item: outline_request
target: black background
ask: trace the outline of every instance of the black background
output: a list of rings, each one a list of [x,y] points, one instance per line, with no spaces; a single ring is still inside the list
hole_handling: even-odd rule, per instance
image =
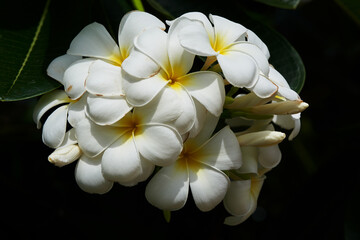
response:
[[[111,191],[104,195],[92,195],[79,190],[74,178],[74,164],[59,169],[47,161],[47,157],[52,151],[41,142],[41,130],[37,130],[32,120],[32,113],[36,98],[15,102],[0,102],[0,147],[1,151],[0,168],[0,219],[0,238],[9,239],[20,237],[27,239],[45,238],[50,239],[134,239],[142,237],[153,239],[193,239],[197,238],[206,239],[360,239],[359,217],[360,211],[359,156],[358,152],[360,127],[358,116],[360,45],[360,28],[334,1],[316,0],[301,5],[295,10],[282,10],[249,1],[235,1],[223,0],[214,4],[207,1],[160,1],[174,16],[192,10],[198,10],[223,16],[234,21],[241,18],[240,2],[259,15],[264,23],[273,27],[288,39],[302,57],[306,70],[306,81],[300,96],[311,105],[302,115],[302,128],[298,137],[290,142],[286,140],[280,145],[283,155],[282,162],[268,174],[259,199],[257,212],[244,223],[234,228],[221,224],[227,214],[221,204],[211,212],[203,213],[198,210],[190,199],[182,210],[173,212],[170,223],[166,223],[161,211],[151,206],[144,197],[145,182],[129,189],[116,184]],[[89,1],[89,5],[83,5],[79,2],[63,1],[60,8],[55,8],[60,3],[53,1],[52,13],[58,20],[55,31],[64,32],[64,46],[68,45],[77,32],[85,25],[95,20],[100,22],[105,21],[97,11],[97,1]],[[42,8],[42,2],[29,4],[25,1],[20,9],[15,4],[5,9],[17,9],[18,17],[12,15],[15,11],[2,15],[1,23],[9,27],[24,27],[38,21]],[[79,18],[76,27],[66,32],[67,26],[59,23],[70,21],[68,17],[80,14],[81,9],[90,9],[93,15],[87,19]],[[63,54],[67,48],[53,44],[54,50],[49,58]],[[111,22],[119,21],[123,15],[112,12]]]

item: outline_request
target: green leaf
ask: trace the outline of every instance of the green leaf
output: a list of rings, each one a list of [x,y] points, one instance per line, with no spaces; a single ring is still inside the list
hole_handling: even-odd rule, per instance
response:
[[[360,1],[358,0],[335,0],[336,3],[352,18],[356,23],[360,25]]]
[[[6,29],[0,29],[0,59],[0,101],[14,101],[28,98],[39,95],[57,88],[60,84],[45,75],[44,62],[49,40],[49,22],[48,13],[50,2],[49,0],[46,3],[39,22],[37,26],[32,27],[25,29],[12,30]]]
[[[290,9],[295,9],[298,5],[300,2],[300,0],[255,0],[255,1],[263,3],[268,5],[271,6],[279,8]]]

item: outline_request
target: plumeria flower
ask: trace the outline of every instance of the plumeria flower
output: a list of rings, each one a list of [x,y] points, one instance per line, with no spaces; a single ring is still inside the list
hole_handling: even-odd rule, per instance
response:
[[[123,78],[123,86],[128,102],[135,106],[142,106],[148,103],[156,96],[163,93],[170,92],[173,96],[172,101],[178,102],[179,110],[181,110],[181,115],[176,120],[173,125],[178,129],[181,134],[188,132],[194,125],[196,117],[199,113],[199,109],[195,107],[197,101],[208,111],[217,117],[221,114],[225,96],[224,86],[222,77],[217,73],[209,71],[189,72],[192,67],[195,55],[185,51],[179,42],[178,35],[179,31],[191,21],[185,18],[176,20],[170,27],[168,33],[156,28],[148,29],[136,38],[134,44],[135,48],[130,57],[125,60],[123,66],[124,71],[128,73],[128,77]],[[142,61],[144,55],[149,57],[154,61]]]
[[[268,53],[266,46],[262,42],[253,32],[250,32],[250,37],[255,39],[252,41],[246,41],[248,31],[244,26],[219,16],[213,15],[209,16],[211,23],[202,13],[196,12],[192,12],[181,16],[194,20],[193,22],[199,21],[203,24],[188,24],[188,26],[182,29],[179,34],[180,44],[187,50],[195,54],[208,57],[204,67],[208,67],[217,60],[227,81],[236,87],[254,88],[258,81],[260,73],[267,77],[269,72]],[[261,90],[270,91],[266,88],[276,89],[275,85],[265,81],[266,87],[257,86],[256,90],[262,95]],[[255,44],[262,43],[260,48]]]
[[[55,90],[42,96],[39,100],[34,109],[33,115],[33,119],[37,125],[38,130],[42,127],[41,120],[45,113],[51,109],[59,105],[61,105],[51,113],[46,120],[43,127],[42,136],[43,142],[48,146],[52,148],[56,148],[60,146],[64,140],[66,132],[67,126],[68,121],[71,126],[75,127],[79,121],[85,117],[85,104],[84,99],[82,99],[75,101],[69,98],[66,93],[62,90]]]
[[[230,186],[226,195],[223,202],[226,210],[234,216],[226,217],[224,223],[228,225],[233,226],[240,224],[246,220],[254,213],[257,207],[257,202],[263,183],[265,179],[265,176],[261,176],[259,177],[254,177],[250,179],[245,180],[241,180],[231,181]]]
[[[172,116],[169,112],[175,106],[170,103],[168,98],[163,98],[167,95],[163,93],[162,98],[158,97],[145,106],[141,107],[135,108],[118,121],[112,125],[100,126],[88,119],[84,119],[75,128],[79,146],[86,155],[90,157],[95,157],[103,153],[101,162],[102,172],[105,178],[111,181],[118,182],[124,185],[133,185],[140,181],[145,180],[152,172],[155,165],[163,166],[171,164],[176,160],[182,149],[182,139],[177,130],[170,126],[163,123],[173,120],[177,115]]]
[[[210,138],[211,135],[217,123],[217,119],[208,115],[207,123],[195,138],[189,138],[184,144],[184,148],[176,162],[159,170],[147,185],[145,193],[147,200],[153,205],[161,209],[170,211],[177,210],[183,207],[187,200],[190,188],[197,207],[202,211],[209,211],[222,201],[228,188],[230,182],[228,176],[221,171],[241,167],[241,153],[239,145],[234,134],[229,127],[225,127]]]
[[[132,108],[126,101],[122,90],[121,81],[122,76],[121,71],[122,62],[128,57],[133,48],[133,41],[135,37],[147,28],[152,28],[165,29],[165,25],[158,19],[154,16],[148,13],[137,11],[132,11],[125,15],[120,22],[118,36],[118,45],[103,25],[97,23],[93,23],[87,26],[73,39],[67,52],[67,56],[77,57],[81,58],[74,62],[65,70],[63,82],[66,92],[71,99],[78,99],[87,91],[89,92],[86,111],[90,118],[100,124],[110,124],[115,122],[125,115]]]

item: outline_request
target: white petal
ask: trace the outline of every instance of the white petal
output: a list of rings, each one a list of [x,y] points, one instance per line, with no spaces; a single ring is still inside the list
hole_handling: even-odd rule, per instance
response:
[[[162,166],[166,166],[175,162],[181,152],[182,148],[182,140],[180,134],[174,129],[165,125],[143,125],[136,128],[135,139],[136,145],[140,153],[143,157],[151,162],[156,165]]]
[[[150,78],[145,79],[141,79],[133,77],[128,74],[123,73],[123,89],[126,94],[126,98],[129,103],[134,106],[138,107],[143,106],[151,101],[168,83],[167,81],[162,78],[160,74],[156,74],[156,75]]]
[[[274,146],[262,147],[258,148],[259,154],[259,162],[263,167],[271,169],[272,168],[276,167],[280,162],[282,155],[278,145],[272,145]]]
[[[123,93],[121,81],[122,81],[121,76],[121,68],[105,62],[101,60],[96,60],[91,64],[85,84],[85,87],[88,92],[94,94],[101,96],[119,96],[123,95]]]
[[[77,144],[77,141],[75,133],[75,129],[73,128],[70,129],[70,130],[65,133],[65,136],[63,141],[59,147],[65,147],[65,146]]]
[[[227,50],[230,51],[238,51],[248,55],[254,59],[258,67],[266,77],[269,73],[269,63],[266,57],[259,47],[253,44],[246,42],[237,42],[229,46]]]
[[[113,182],[106,180],[103,176],[101,170],[101,156],[94,158],[90,158],[83,155],[78,162],[75,171],[75,178],[78,185],[83,191],[90,193],[103,194],[108,192],[113,186]]]
[[[289,85],[285,79],[275,68],[271,67],[270,66],[269,78],[279,87],[278,92],[279,95],[286,98],[288,100],[300,100],[300,96],[294,91],[291,89]]]
[[[86,118],[85,112],[85,108],[87,96],[87,93],[85,93],[79,100],[75,102],[71,102],[69,105],[68,117],[68,121],[71,126],[75,128],[78,125],[76,124]]]
[[[209,124],[209,122],[207,120],[207,116],[210,115],[211,115],[201,103],[194,98],[193,101],[195,106],[196,112],[196,116],[195,121],[193,126],[189,132],[188,139],[193,138],[198,135],[199,135],[199,133],[203,128],[204,126]],[[206,121],[206,125],[205,123]]]
[[[259,74],[259,70],[256,63],[253,58],[246,54],[240,52],[234,51],[230,51],[225,53],[217,55],[217,59],[219,63],[225,77],[227,81],[229,81],[233,86],[238,87],[246,87],[248,88],[254,86],[258,78]]]
[[[119,47],[103,25],[95,22],[90,24],[80,31],[80,33],[75,37],[71,43],[67,53],[73,55],[91,57],[106,59],[111,61],[120,65],[122,60],[120,54]]]
[[[166,71],[169,76],[170,70],[170,66],[167,49],[165,46],[167,46],[168,36],[165,32],[158,28],[152,28],[145,31],[135,39],[134,44],[137,50],[138,50],[145,54],[158,64],[164,71]]]
[[[241,180],[237,181],[233,181],[231,182],[227,193],[224,199],[224,204],[225,208],[230,214],[238,216],[244,215],[248,213],[251,209],[253,204],[253,200],[251,194],[251,180]]]
[[[198,161],[212,166],[221,170],[226,170],[239,168],[242,163],[240,147],[235,135],[228,126],[226,126],[212,137],[209,141],[205,143],[202,147],[191,155]]]
[[[76,134],[80,148],[84,151],[85,154],[91,157],[95,157],[99,154],[110,145],[117,139],[126,132],[127,129],[109,126],[100,126],[87,119],[83,119],[82,121],[78,123],[75,129],[76,130]]]
[[[131,133],[127,133],[121,137],[115,142],[107,148],[103,155],[102,162],[102,171],[105,178],[114,181],[121,183],[122,182],[128,182],[133,180],[137,178],[141,174],[140,157],[137,149],[132,137]]]
[[[125,59],[129,54],[130,50],[133,46],[134,38],[145,30],[151,28],[158,28],[164,30],[165,28],[165,24],[154,16],[148,13],[140,11],[132,11],[124,15],[122,19],[119,26],[118,37],[120,48],[123,59]]]
[[[274,95],[278,90],[278,88],[276,84],[275,84],[267,78],[261,75],[260,75],[258,80],[255,85],[249,90],[253,91],[258,97],[263,98],[268,98]]]
[[[77,99],[83,95],[85,91],[85,81],[88,76],[89,69],[90,65],[94,62],[94,59],[90,58],[86,58],[86,59],[79,60],[70,65],[66,70],[64,74],[64,87],[66,92],[71,99]]]
[[[238,173],[243,174],[258,174],[258,156],[259,156],[257,147],[246,146],[242,146],[241,148],[242,154],[242,162],[243,162],[242,166],[238,169],[234,170]]]
[[[203,126],[201,126],[201,128],[200,132],[192,137],[193,136],[189,136],[189,139],[187,139],[187,144],[192,146],[195,149],[199,148],[202,145],[207,141],[208,141],[213,134],[214,131],[217,125],[219,118],[220,117],[216,117],[208,112],[207,112],[205,116],[201,117],[203,118]],[[196,103],[196,99],[194,102]]]
[[[221,47],[225,47],[234,42],[242,35],[246,32],[247,29],[243,26],[239,24],[222,17],[210,14],[210,20],[213,22],[215,31],[215,35],[218,43],[216,44],[219,45],[219,43]],[[216,50],[220,50],[222,49],[218,49]]]
[[[227,190],[230,182],[228,177],[222,172],[218,170],[203,164],[199,164],[198,169],[195,170],[193,169],[189,171],[190,181],[190,186],[193,198],[197,207],[202,211],[210,211],[223,200]]]
[[[42,139],[45,144],[50,147],[53,148],[60,146],[64,139],[66,130],[67,120],[68,107],[69,106],[65,105],[58,108],[49,116],[44,124],[42,134]]]
[[[54,59],[49,65],[47,69],[47,74],[51,77],[60,82],[60,83],[64,85],[63,78],[65,70],[74,62],[81,59],[81,56],[76,56],[65,54]]]
[[[192,23],[192,21],[186,18],[178,18],[170,27],[168,34],[168,47],[167,45],[168,51],[169,59],[172,70],[171,76],[174,78],[180,77],[189,72],[193,65],[193,60],[194,62],[195,55],[185,50],[180,44],[178,35],[181,30],[182,29]]]
[[[261,49],[261,50],[268,60],[270,58],[270,54],[268,49],[265,43],[252,31],[248,29],[246,33],[247,33],[247,41],[253,44],[254,44]]]
[[[288,138],[290,141],[294,139],[298,134],[300,131],[301,126],[301,122],[300,119],[294,119],[295,126],[294,126],[293,130],[289,136],[289,138]]]
[[[179,37],[180,43],[186,50],[198,55],[203,56],[216,56],[217,54],[212,45],[208,33],[202,24],[200,24],[196,21],[192,22],[194,23],[188,26],[183,28],[179,33]]]
[[[143,123],[167,123],[171,122],[175,120],[179,117],[182,112],[182,101],[179,100],[176,92],[172,88],[168,87],[164,87],[151,101],[142,107],[138,107],[134,109],[134,114],[138,117],[136,118],[141,118]]]
[[[177,94],[177,100],[175,101],[179,101],[181,102],[182,112],[180,116],[174,122],[170,123],[173,126],[178,130],[180,134],[182,134],[186,133],[191,130],[195,122],[196,115],[196,111],[194,102],[193,102],[192,98],[185,88],[179,84],[175,91]]]
[[[121,66],[124,71],[128,74],[134,77],[139,78],[149,78],[153,76],[160,71],[160,66],[150,58],[146,55],[136,49],[133,49],[130,54],[123,62]]]
[[[35,106],[33,114],[33,119],[36,124],[38,129],[41,128],[41,123],[40,121],[42,116],[49,110],[55,106],[59,105],[59,104],[71,102],[71,101],[63,90],[55,90],[51,92],[43,95],[39,100]]]
[[[110,125],[116,122],[126,115],[132,108],[127,102],[124,97],[113,98],[109,97],[101,97],[94,95],[89,94],[87,98],[86,113],[88,117],[96,123],[100,125]]]
[[[187,200],[189,189],[189,177],[186,169],[180,169],[178,165],[175,164],[167,167],[164,167],[158,171],[155,175],[149,182],[146,187],[145,194],[146,198],[151,204],[160,209],[172,211],[180,209],[184,206]]]
[[[212,25],[208,18],[202,13],[200,12],[188,12],[184,14],[179,17],[185,17],[192,20],[197,20],[201,22],[204,26],[209,37],[211,43],[215,42],[214,41],[214,30]],[[173,25],[172,24],[175,20],[173,21],[166,21],[169,26]]]
[[[222,112],[225,99],[225,92],[224,85],[222,77],[218,74],[214,72],[204,71],[199,72],[195,72],[184,76],[179,79],[181,83],[186,89],[190,94],[192,96],[198,100],[209,112],[216,116],[220,116]]]
[[[243,222],[250,216],[255,212],[257,205],[257,200],[265,178],[264,176],[260,177],[251,179],[251,186],[248,190],[248,183],[241,181],[235,181],[232,191],[228,192],[227,196],[225,196],[224,203],[227,201],[225,208],[231,213],[236,211],[239,213],[244,213],[249,205],[249,210],[245,214],[228,217],[226,218],[224,223],[232,226],[237,225]],[[250,199],[246,198],[246,194],[250,195]],[[248,181],[250,180],[245,180]]]

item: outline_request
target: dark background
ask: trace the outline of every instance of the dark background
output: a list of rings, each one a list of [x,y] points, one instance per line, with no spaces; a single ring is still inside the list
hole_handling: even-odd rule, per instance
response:
[[[360,50],[360,28],[337,4],[328,0],[315,0],[302,4],[295,10],[283,10],[248,1],[235,1],[223,0],[214,4],[207,1],[187,1],[158,1],[175,16],[185,12],[195,10],[220,15],[232,20],[242,19],[240,7],[244,6],[258,15],[259,19],[285,36],[302,57],[306,70],[306,82],[300,95],[310,106],[302,115],[302,128],[298,137],[290,142],[286,140],[280,145],[283,155],[282,162],[268,174],[258,201],[258,211],[243,224],[233,227],[223,225],[222,221],[227,214],[221,204],[211,212],[203,213],[198,210],[190,199],[182,210],[173,212],[170,223],[166,223],[161,211],[151,206],[144,197],[145,183],[131,188],[122,187],[116,184],[110,192],[104,195],[93,195],[83,192],[76,184],[74,177],[74,164],[60,168],[54,166],[46,160],[51,151],[41,142],[41,130],[37,130],[32,120],[32,113],[36,98],[15,102],[0,102],[0,147],[1,151],[0,184],[0,219],[0,238],[9,239],[20,237],[27,239],[45,238],[50,239],[135,239],[139,237],[154,239],[193,239],[197,238],[206,239],[360,239],[360,216],[359,146],[359,109],[358,105]],[[17,27],[38,21],[43,4],[29,4],[19,10],[21,18],[12,24]],[[76,2],[62,1],[68,6],[56,10],[53,16],[66,18],[70,13],[73,17],[80,8]],[[83,8],[93,8],[93,19],[78,19],[83,26],[95,20],[100,22],[104,19],[96,15],[97,1],[88,1],[94,4]],[[62,39],[67,45],[81,28],[72,30]],[[55,50],[49,58],[63,54],[67,48],[53,45]],[[111,21],[119,21],[122,15],[113,13]],[[67,26],[59,25],[57,31],[65,31]]]

